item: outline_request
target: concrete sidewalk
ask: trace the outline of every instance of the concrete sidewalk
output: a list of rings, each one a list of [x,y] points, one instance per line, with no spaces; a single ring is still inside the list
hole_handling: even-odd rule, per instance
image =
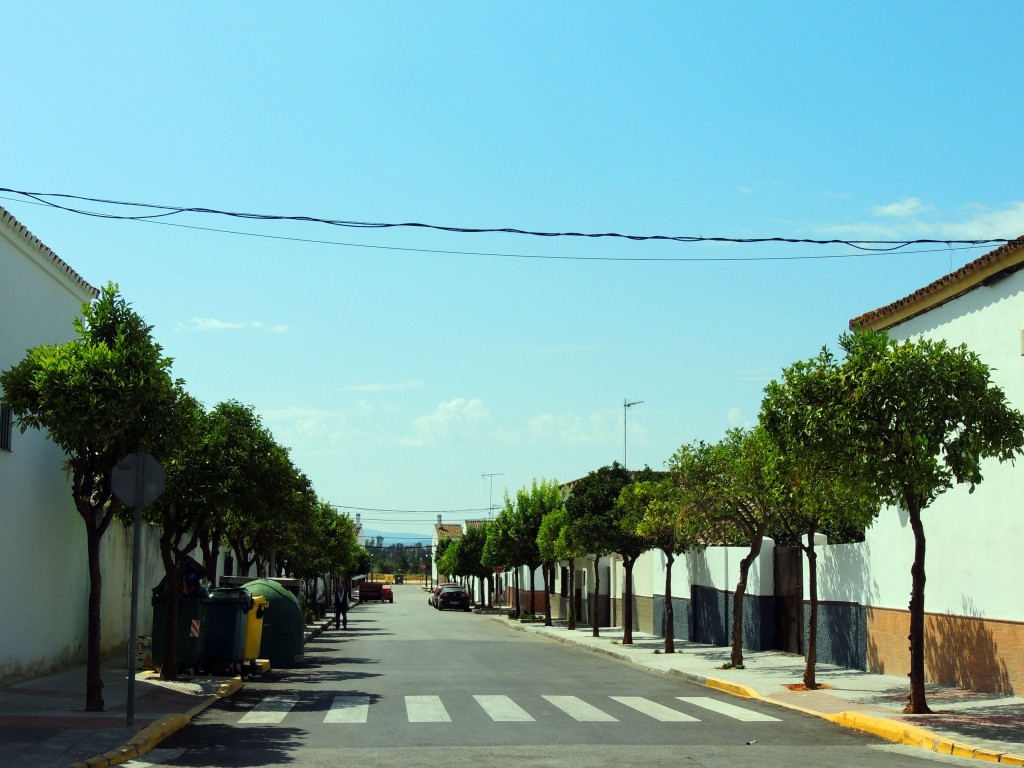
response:
[[[730,659],[730,648],[675,642],[675,654],[663,654],[664,638],[633,631],[633,645],[622,645],[622,628],[600,628],[600,637],[595,638],[589,625],[570,632],[563,621],[549,628],[540,623],[523,623],[500,616],[493,617],[509,626],[594,652],[604,654],[649,670],[671,675],[746,698],[754,698],[828,719],[841,725],[878,735],[891,741],[962,757],[1024,767],[1024,698],[929,685],[927,694],[931,715],[903,715],[909,692],[908,678],[874,674],[823,664],[816,666],[816,682],[824,688],[811,691],[801,689],[805,663],[802,656],[777,652],[744,652],[744,669],[721,669]]]
[[[143,756],[209,706],[242,687],[240,677],[183,677],[176,681],[161,681],[154,671],[143,671],[136,674],[134,726],[127,726],[128,678],[125,659],[109,661],[102,668],[103,690],[106,712],[85,712],[85,665],[0,688],[0,767],[9,768],[105,768]],[[305,639],[306,643],[334,622],[326,619],[316,625],[307,625]]]

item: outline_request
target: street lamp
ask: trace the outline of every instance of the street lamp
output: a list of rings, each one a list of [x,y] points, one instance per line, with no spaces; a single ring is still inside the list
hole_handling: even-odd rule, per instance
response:
[[[628,408],[644,402],[645,401],[637,401],[629,402],[624,398],[623,408],[624,406],[624,458],[623,465],[624,469],[628,467],[627,462],[627,418]]]

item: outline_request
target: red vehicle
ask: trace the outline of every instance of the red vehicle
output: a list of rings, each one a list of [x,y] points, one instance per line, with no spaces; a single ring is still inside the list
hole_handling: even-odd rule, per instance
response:
[[[370,601],[393,602],[393,594],[389,585],[379,582],[364,582],[359,585],[359,602],[364,603]]]

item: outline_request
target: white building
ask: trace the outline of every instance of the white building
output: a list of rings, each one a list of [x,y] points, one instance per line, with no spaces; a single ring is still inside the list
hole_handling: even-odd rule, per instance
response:
[[[84,523],[75,508],[61,450],[37,429],[22,433],[13,425],[10,412],[0,415],[0,514],[4,527],[0,542],[0,580],[5,585],[0,636],[0,685],[41,674],[84,661],[87,635],[88,570]],[[75,336],[73,320],[81,315],[81,307],[96,297],[99,292],[6,211],[0,207],[0,370],[6,370],[21,361],[30,347],[67,342]],[[103,540],[103,649],[106,655],[127,647],[129,620],[131,537],[121,525],[113,524]],[[142,572],[147,580],[158,570],[152,538]],[[151,612],[140,615],[140,626],[149,626]]]

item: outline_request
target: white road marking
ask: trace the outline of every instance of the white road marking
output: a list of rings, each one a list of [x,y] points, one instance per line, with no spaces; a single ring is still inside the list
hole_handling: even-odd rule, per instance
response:
[[[756,712],[708,697],[675,697],[680,700],[701,708],[709,710],[743,722],[780,722],[778,718]]]
[[[542,697],[578,722],[619,722],[616,718],[574,696],[546,696]]]
[[[487,714],[496,722],[531,722],[535,720],[531,715],[513,701],[510,697],[502,695],[475,695],[474,697]]]
[[[369,709],[369,696],[337,695],[333,701],[330,709],[324,719],[324,724],[347,724],[366,723]]]
[[[650,717],[661,722],[700,722],[697,718],[691,716],[642,697],[624,696],[612,696],[610,698]]]
[[[443,705],[439,696],[405,696],[408,721],[417,723],[438,722],[451,722],[451,719]]]
[[[274,696],[270,696],[264,699],[249,712],[241,718],[240,723],[253,724],[276,724],[282,722],[284,718],[297,703],[297,699]]]
[[[173,760],[181,756],[185,752],[185,748],[176,748],[172,749],[164,748],[158,748],[151,751],[145,755],[145,759],[140,758],[129,760],[121,764],[126,768],[152,768],[163,764],[167,761]]]

